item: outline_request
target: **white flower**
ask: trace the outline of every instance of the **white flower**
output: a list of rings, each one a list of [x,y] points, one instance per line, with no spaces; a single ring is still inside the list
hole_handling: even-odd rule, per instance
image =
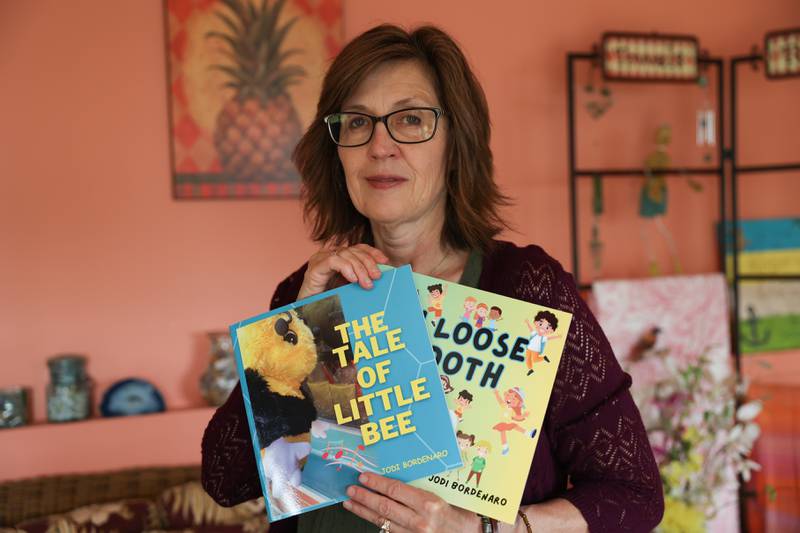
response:
[[[748,382],[737,382],[733,375],[723,376],[702,353],[692,362],[682,362],[668,356],[664,358],[666,375],[635,396],[650,440],[656,452],[664,481],[665,496],[682,500],[712,515],[722,508],[715,494],[729,486],[735,486],[737,474],[749,479],[751,471],[758,469],[758,464],[747,458],[760,434],[760,426],[754,421],[764,406],[760,400],[753,401],[736,408],[736,398],[746,396]]]
[[[763,406],[760,400],[755,400],[742,405],[738,408],[736,415],[737,420],[744,422],[749,422],[755,419],[761,411]]]
[[[750,445],[756,441],[760,434],[760,425],[753,423],[749,423],[745,425],[744,436],[747,440]]]
[[[738,442],[742,435],[743,431],[743,427],[741,425],[737,425],[732,428],[728,437],[728,441],[731,443]]]

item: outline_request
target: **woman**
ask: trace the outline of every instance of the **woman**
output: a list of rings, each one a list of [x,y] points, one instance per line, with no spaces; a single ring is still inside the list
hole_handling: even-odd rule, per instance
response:
[[[386,24],[369,30],[349,43],[331,65],[324,82],[315,120],[297,147],[294,158],[304,182],[305,216],[313,222],[313,237],[324,247],[276,287],[272,308],[325,291],[343,278],[369,289],[380,274],[376,263],[410,264],[415,271],[573,313],[573,318],[535,456],[529,472],[515,530],[562,531],[650,531],[660,520],[664,507],[659,474],[638,412],[629,393],[630,377],[622,372],[601,329],[578,294],[571,276],[538,246],[519,247],[493,238],[505,227],[497,211],[508,202],[494,183],[488,111],[484,94],[457,45],[443,31],[425,26],[410,33]],[[448,505],[433,494],[371,473],[350,489],[351,501],[273,524],[273,531],[375,531],[376,526],[393,531],[482,531],[485,524],[476,514]],[[203,439],[203,484],[208,493],[223,505],[232,505],[261,495],[241,394],[238,388],[212,418]],[[501,523],[499,531],[512,530]]]

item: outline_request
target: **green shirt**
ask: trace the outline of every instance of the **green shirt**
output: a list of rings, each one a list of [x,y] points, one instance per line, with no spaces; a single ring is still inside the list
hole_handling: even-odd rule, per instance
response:
[[[486,464],[486,459],[483,457],[477,456],[473,459],[472,466],[472,471],[479,473],[484,469]]]
[[[340,503],[300,515],[298,519],[298,533],[316,533],[320,532],[343,533],[375,533],[376,525],[371,523],[344,509]],[[481,274],[483,257],[480,251],[472,251],[468,257],[464,270],[459,280],[459,284],[476,288]],[[472,469],[479,473],[485,465],[485,459],[476,457],[473,461]],[[479,470],[475,466],[478,459],[482,462]]]

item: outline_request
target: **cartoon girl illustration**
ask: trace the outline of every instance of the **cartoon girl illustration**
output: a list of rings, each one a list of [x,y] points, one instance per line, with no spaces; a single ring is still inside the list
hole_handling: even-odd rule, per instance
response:
[[[454,390],[451,384],[448,376],[441,374],[440,375],[440,380],[442,385],[443,391],[447,394],[453,391]]]
[[[470,407],[473,400],[473,396],[468,390],[464,389],[465,390],[460,391],[457,398],[455,402],[458,406],[454,412],[459,422],[463,421],[463,417],[464,411]]]
[[[465,469],[469,467],[468,462],[469,458],[468,453],[469,449],[475,444],[475,435],[466,433],[458,430],[456,434],[457,441],[460,452],[461,461],[463,466],[460,468],[448,471],[447,476],[448,478],[452,473],[456,473],[456,480],[460,480],[460,475]]]
[[[525,396],[522,390],[518,387],[514,387],[505,391],[502,398],[496,388],[494,391],[495,397],[498,403],[503,410],[503,420],[493,426],[493,429],[500,432],[502,448],[501,453],[505,456],[509,451],[509,445],[507,439],[507,432],[513,430],[530,435],[528,431],[520,425],[526,420],[530,413],[524,409]]]
[[[471,316],[477,304],[477,299],[469,295],[464,301],[463,306],[464,313],[461,318],[461,322],[469,322]]]
[[[482,327],[485,320],[488,314],[488,307],[485,303],[481,303],[477,305],[474,316],[476,329],[480,329]]]

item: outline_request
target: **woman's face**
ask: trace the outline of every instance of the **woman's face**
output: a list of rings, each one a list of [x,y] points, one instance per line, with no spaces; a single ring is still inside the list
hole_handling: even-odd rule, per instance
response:
[[[349,195],[356,209],[374,223],[389,224],[430,221],[432,217],[443,217],[445,204],[445,172],[446,132],[444,120],[440,119],[436,133],[430,141],[417,144],[402,144],[393,140],[382,123],[376,123],[373,137],[367,145],[356,147],[338,147],[338,154],[344,170]],[[342,111],[355,111],[381,116],[396,110],[411,107],[441,107],[432,80],[420,64],[414,61],[401,61],[382,64],[366,77],[351,96],[343,104]]]

